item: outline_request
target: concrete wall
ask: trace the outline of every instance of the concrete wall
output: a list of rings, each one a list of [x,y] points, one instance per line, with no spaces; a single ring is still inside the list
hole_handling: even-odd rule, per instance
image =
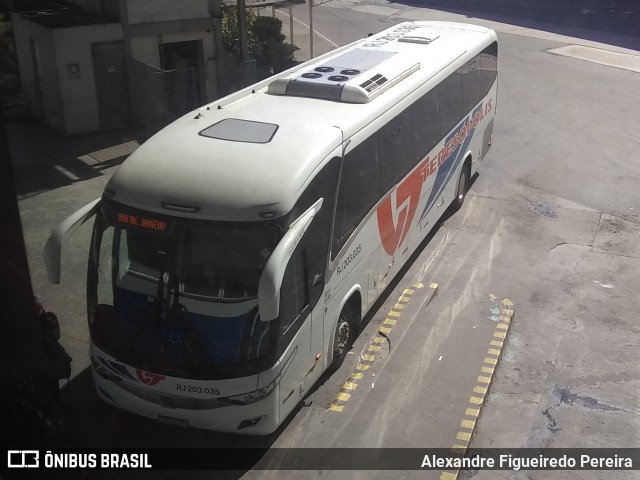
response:
[[[159,47],[160,43],[160,35],[156,36],[136,37],[130,39],[131,51],[131,58],[138,61],[152,66],[156,68],[160,68],[160,51]]]
[[[164,43],[170,43],[188,41],[201,40],[203,47],[203,57],[202,61],[205,79],[205,89],[206,101],[212,101],[217,98],[217,86],[214,43],[213,33],[209,30],[200,30],[196,31],[166,34],[161,34],[154,36],[136,37],[130,38],[131,52],[131,58],[138,61],[157,68],[161,68],[160,59],[160,45]]]
[[[121,24],[117,23],[89,25],[53,30],[54,41],[57,54],[57,66],[60,83],[60,91],[64,110],[65,126],[64,133],[71,135],[92,132],[100,129],[94,73],[91,52],[91,44],[118,41],[122,41],[123,35]],[[76,72],[72,69],[75,64],[80,69]]]
[[[203,51],[202,63],[204,78],[204,101],[211,101],[218,98],[213,23],[208,10],[208,0],[109,0],[78,0],[77,5],[89,13],[113,16],[116,12],[123,23],[88,25],[62,29],[49,29],[14,15],[14,25],[22,81],[30,82],[36,81],[29,39],[33,38],[40,52],[42,103],[41,119],[44,123],[65,134],[80,134],[99,130],[99,118],[91,53],[91,43],[124,40],[125,56],[156,68],[160,68],[160,44],[188,41],[202,41]]]
[[[129,24],[149,23],[204,18],[210,17],[208,9],[208,0],[182,0],[178,1],[172,0],[128,0],[126,3],[126,15]]]
[[[59,131],[64,131],[64,121],[63,102],[60,94],[59,73],[55,49],[51,30],[37,23],[25,19],[16,13],[12,18],[20,77],[24,85],[27,100],[31,113],[44,123]],[[39,82],[39,95],[37,94],[35,86]],[[35,72],[37,63],[40,76]],[[30,47],[32,41],[35,48]],[[34,49],[37,58],[34,58]]]

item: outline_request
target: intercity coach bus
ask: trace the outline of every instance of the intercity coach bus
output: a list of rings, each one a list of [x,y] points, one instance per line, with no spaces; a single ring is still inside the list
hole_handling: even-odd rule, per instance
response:
[[[126,159],[110,180],[102,196],[56,226],[44,250],[50,281],[59,282],[61,241],[72,228],[96,216],[89,254],[87,296],[91,362],[98,395],[110,405],[169,423],[228,432],[267,434],[276,430],[325,370],[341,364],[353,340],[360,321],[448,207],[461,207],[471,178],[491,145],[497,88],[497,35],[491,30],[473,25],[438,22],[407,22],[347,45],[189,113],[158,132]]]

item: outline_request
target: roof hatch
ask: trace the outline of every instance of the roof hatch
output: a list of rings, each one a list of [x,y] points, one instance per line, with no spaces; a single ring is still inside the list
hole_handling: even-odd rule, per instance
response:
[[[249,143],[269,143],[272,139],[278,129],[278,125],[270,123],[260,122],[249,120],[230,118],[226,118],[210,126],[199,132],[199,135],[216,139]]]

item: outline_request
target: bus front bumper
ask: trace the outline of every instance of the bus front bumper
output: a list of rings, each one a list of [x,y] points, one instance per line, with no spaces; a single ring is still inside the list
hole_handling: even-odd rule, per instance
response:
[[[191,427],[222,432],[251,435],[267,435],[276,430],[279,425],[278,406],[278,388],[265,398],[249,405],[240,406],[230,405],[212,409],[200,409],[196,410],[166,407],[132,394],[116,382],[106,379],[92,369],[93,376],[97,393],[102,400],[120,409],[169,424],[186,427]]]

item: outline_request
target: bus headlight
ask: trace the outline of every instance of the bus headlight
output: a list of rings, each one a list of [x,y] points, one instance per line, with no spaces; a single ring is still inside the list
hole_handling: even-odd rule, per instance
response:
[[[274,389],[277,383],[278,382],[274,381],[262,388],[257,390],[239,395],[228,397],[224,399],[230,403],[237,405],[246,405],[254,403],[263,399],[267,397]]]
[[[103,365],[92,355],[90,358],[94,371],[107,380],[116,382],[120,382],[122,379],[118,376],[111,372]]]

